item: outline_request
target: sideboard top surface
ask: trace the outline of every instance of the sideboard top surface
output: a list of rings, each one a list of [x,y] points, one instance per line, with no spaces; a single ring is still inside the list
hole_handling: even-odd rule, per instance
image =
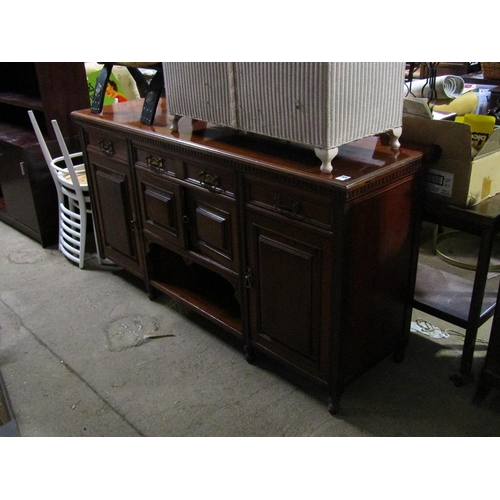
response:
[[[144,137],[179,146],[185,146],[231,160],[272,170],[276,173],[282,172],[298,176],[315,183],[326,183],[341,189],[348,190],[370,182],[372,178],[389,175],[424,155],[430,148],[414,144],[405,144],[395,151],[379,137],[367,137],[342,146],[332,163],[333,170],[330,174],[320,173],[320,163],[313,150],[309,148],[262,136],[242,133],[230,128],[184,118],[179,121],[179,132],[170,131],[172,117],[168,115],[165,99],[160,99],[153,125],[147,125],[140,122],[143,99],[105,106],[100,114],[92,114],[90,109],[74,111],[71,116],[78,123],[106,130],[110,130],[134,137]]]

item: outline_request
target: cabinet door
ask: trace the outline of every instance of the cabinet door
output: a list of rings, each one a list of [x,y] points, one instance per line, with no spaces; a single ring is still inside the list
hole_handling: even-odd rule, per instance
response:
[[[185,246],[184,225],[182,217],[182,211],[180,195],[180,188],[178,184],[165,178],[137,168],[136,172],[139,196],[139,202],[142,226],[146,234],[152,235],[161,241],[167,241],[176,245],[182,248]]]
[[[94,188],[93,192],[98,209],[99,231],[105,257],[137,275],[143,276],[138,226],[138,218],[133,197],[133,187],[129,167],[119,162],[112,162],[90,156],[92,173],[94,180]]]
[[[327,364],[330,324],[328,313],[330,296],[328,286],[331,273],[331,258],[330,243],[328,239],[313,232],[306,231],[273,218],[251,213],[248,217],[247,235],[248,239],[248,268],[246,285],[249,289],[250,331],[250,340],[253,345],[261,346],[322,380],[327,381]]]
[[[24,163],[24,157],[21,149],[3,147],[0,150],[1,159],[0,172],[0,184],[6,212],[11,218],[35,232],[39,232],[38,222],[35,209],[29,176],[29,172],[28,165]]]
[[[236,207],[234,200],[215,194],[192,188],[187,188],[185,193],[186,205],[185,222],[188,229],[188,245],[189,249],[235,272],[239,271],[238,237]]]

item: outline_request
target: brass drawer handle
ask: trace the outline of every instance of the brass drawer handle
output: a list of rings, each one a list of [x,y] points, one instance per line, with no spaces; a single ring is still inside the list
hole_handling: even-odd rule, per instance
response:
[[[146,163],[149,168],[156,171],[161,171],[162,173],[165,169],[164,168],[163,158],[158,156],[155,156],[151,154],[148,154],[145,159],[146,159]]]
[[[277,211],[282,214],[292,218],[296,217],[299,212],[301,208],[300,201],[292,199],[288,199],[284,198],[280,195],[275,195],[274,200],[274,206]]]
[[[101,139],[97,142],[100,148],[107,156],[111,156],[115,154],[114,147],[112,142],[108,140]]]
[[[219,186],[219,176],[210,174],[202,170],[199,173],[200,182],[202,186],[210,190],[214,190],[218,188]]]

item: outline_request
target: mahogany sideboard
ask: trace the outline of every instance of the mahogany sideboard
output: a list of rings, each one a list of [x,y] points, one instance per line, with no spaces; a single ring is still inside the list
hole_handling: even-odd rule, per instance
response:
[[[105,257],[142,279],[151,298],[158,292],[169,295],[240,338],[248,361],[253,361],[256,353],[270,355],[328,388],[330,413],[339,411],[339,398],[347,384],[390,354],[402,360],[410,330],[412,296],[418,251],[418,232],[424,153],[418,146],[403,146],[395,152],[381,138],[371,137],[341,146],[331,174],[321,173],[314,151],[284,142],[184,118],[179,123],[179,131],[171,132],[164,99],[160,101],[152,126],[140,122],[143,100],[106,106],[99,115],[85,109],[71,114],[79,129],[86,162],[101,252]]]

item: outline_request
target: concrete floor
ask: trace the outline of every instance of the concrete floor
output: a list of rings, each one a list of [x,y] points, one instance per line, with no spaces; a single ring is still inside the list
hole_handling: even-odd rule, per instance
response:
[[[54,248],[45,248],[0,221],[0,368],[21,436],[307,436],[330,437],[353,436],[500,436],[500,396],[494,389],[479,408],[471,404],[476,385],[457,388],[447,378],[458,369],[462,340],[458,334],[436,341],[422,334],[412,334],[406,358],[400,365],[387,358],[348,387],[342,397],[340,414],[334,418],[327,412],[327,393],[261,356],[256,366],[247,363],[237,340],[194,314],[178,307],[165,297],[150,301],[141,284],[124,272],[112,267],[99,267],[91,254],[84,270],[80,270]],[[473,372],[479,373],[487,344],[479,340]],[[415,310],[414,318],[423,318],[444,329],[450,326]],[[489,322],[481,330],[479,337],[487,339]]]

